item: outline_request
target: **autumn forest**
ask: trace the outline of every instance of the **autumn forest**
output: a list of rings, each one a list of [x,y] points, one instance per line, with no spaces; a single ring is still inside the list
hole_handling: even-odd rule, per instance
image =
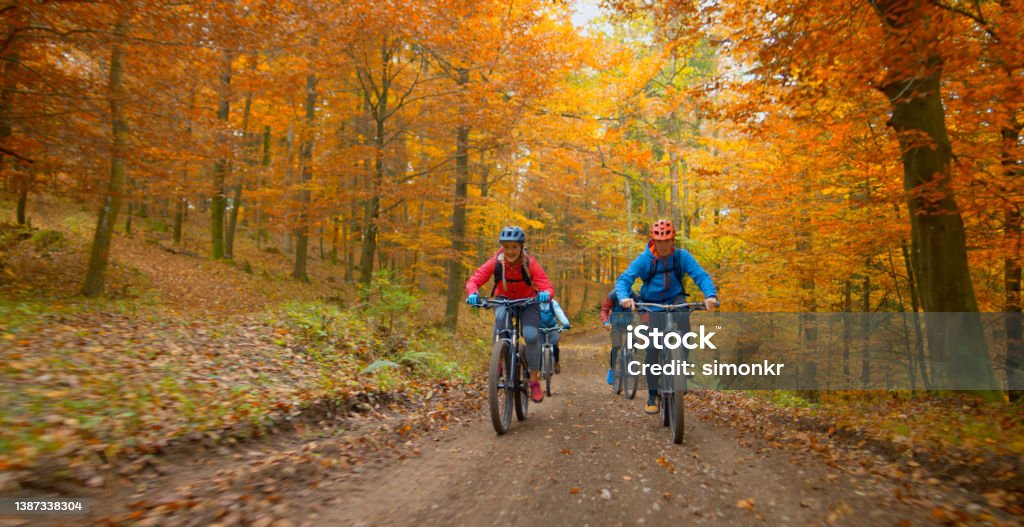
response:
[[[251,273],[260,258],[278,258],[282,271],[267,284],[275,291],[301,288],[303,301],[383,302],[370,309],[375,340],[353,351],[460,335],[485,336],[489,321],[482,322],[464,304],[467,275],[497,251],[497,233],[506,224],[527,231],[527,250],[545,266],[561,305],[573,320],[591,321],[618,275],[644,246],[654,219],[669,218],[677,225],[679,245],[691,252],[714,278],[725,311],[811,313],[813,312],[1002,312],[1005,355],[991,365],[1012,401],[1024,390],[1024,344],[1021,343],[1022,208],[1024,208],[1024,1],[874,0],[864,2],[758,0],[749,2],[351,0],[346,2],[218,0],[7,1],[0,5],[0,174],[5,233],[26,232],[38,250],[38,227],[61,231],[44,218],[80,217],[78,250],[65,249],[61,278],[36,278],[64,288],[47,297],[38,286],[17,286],[37,266],[22,260],[19,268],[16,234],[0,234],[0,289],[7,304],[121,301],[129,287],[112,278],[143,259],[188,258],[211,282],[229,283],[220,273]],[[86,444],[112,459],[132,449],[111,438],[134,436],[140,445],[210,429],[248,417],[235,411],[170,431],[111,415],[103,423],[126,427],[110,436],[85,431],[80,419],[66,435],[40,443],[28,416],[43,411],[32,405],[1,420],[23,432],[0,435],[0,465],[26,469],[49,456],[77,459],[82,481],[94,481]],[[48,345],[16,306],[0,309],[12,322],[0,325],[20,347],[6,373],[28,383],[45,361],[57,360],[31,351]],[[266,340],[295,354],[292,338],[330,339],[328,308],[289,308],[292,328],[282,332],[280,318]],[[329,367],[356,380],[383,361],[413,369],[449,364],[433,356],[354,351]],[[305,402],[357,385],[311,379],[302,386]],[[215,400],[225,386],[180,385],[196,401]],[[432,383],[410,372],[383,383],[379,375],[370,383],[384,391],[409,383]],[[254,408],[279,408],[279,394],[245,395]],[[117,322],[98,339],[130,334],[134,322]],[[222,301],[195,284],[191,303]],[[147,237],[160,248],[124,244]],[[417,333],[422,318],[438,333]],[[75,392],[88,374],[59,390]],[[196,355],[213,344],[197,336]],[[68,417],[53,400],[41,407]],[[287,301],[289,294],[247,293]],[[964,331],[984,332],[979,320]]]

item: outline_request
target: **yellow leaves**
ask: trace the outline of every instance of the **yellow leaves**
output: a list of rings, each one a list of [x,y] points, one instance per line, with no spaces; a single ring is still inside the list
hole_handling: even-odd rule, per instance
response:
[[[754,510],[754,500],[751,498],[748,499],[742,499],[736,502],[736,507],[743,510]]]
[[[1001,489],[995,489],[983,493],[987,503],[991,506],[997,508],[1005,508],[1007,505],[1007,492]]]
[[[68,395],[69,391],[61,389],[62,390],[49,390],[42,393],[47,397],[56,399],[57,398],[62,398]]]
[[[835,524],[845,517],[848,516],[854,512],[851,506],[844,501],[846,500],[840,500],[839,504],[831,510],[827,518],[828,524]]]

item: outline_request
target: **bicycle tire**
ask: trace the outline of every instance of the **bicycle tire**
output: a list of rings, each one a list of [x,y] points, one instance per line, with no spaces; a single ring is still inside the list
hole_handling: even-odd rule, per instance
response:
[[[672,405],[674,402],[674,398],[669,396],[672,394],[664,393],[660,395],[663,426],[666,427],[670,427],[673,413]]]
[[[685,428],[684,430],[685,420],[685,404],[684,393],[681,391],[675,391],[670,397],[673,401],[672,406],[671,427],[671,432],[674,444],[680,444],[684,441]]]
[[[623,360],[623,354],[621,348],[616,355],[616,361],[613,370],[613,379],[612,390],[614,395],[618,395],[622,393],[624,385],[623,372],[622,366]]]
[[[552,378],[554,374],[553,367],[553,352],[551,348],[547,348],[544,355],[544,371],[546,396],[552,396],[551,385]]]
[[[518,345],[519,354],[515,369],[514,376],[515,381],[513,395],[515,412],[517,420],[522,421],[528,417],[528,406],[530,401],[529,386],[529,378],[528,367],[524,367],[525,363],[525,355],[523,352],[523,345],[520,341]]]
[[[629,373],[628,368],[628,363],[635,361],[635,351],[631,350],[625,355],[625,358],[627,363],[625,371],[627,376],[624,382],[624,394],[627,399],[631,400],[635,398],[639,384],[639,375],[634,375]]]
[[[488,383],[488,397],[492,424],[497,434],[502,435],[508,432],[511,425],[511,420],[513,397],[510,388],[513,384],[511,377],[511,356],[508,352],[509,348],[507,341],[500,340],[494,343],[492,349]]]

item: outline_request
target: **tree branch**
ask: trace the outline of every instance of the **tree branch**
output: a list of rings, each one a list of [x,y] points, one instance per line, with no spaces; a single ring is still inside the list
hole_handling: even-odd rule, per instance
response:
[[[997,43],[1001,42],[999,37],[992,28],[988,21],[984,19],[983,15],[980,10],[980,6],[975,0],[975,6],[979,9],[977,14],[971,13],[961,8],[944,4],[940,1],[934,0],[932,3],[934,6],[968,18],[972,20],[976,23]]]
[[[0,154],[4,154],[13,157],[30,164],[34,164],[36,162],[29,158],[23,156],[13,151],[3,147],[0,147]]]

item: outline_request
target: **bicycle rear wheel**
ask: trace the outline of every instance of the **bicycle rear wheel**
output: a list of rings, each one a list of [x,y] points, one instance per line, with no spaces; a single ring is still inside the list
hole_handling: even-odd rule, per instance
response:
[[[626,376],[623,383],[624,387],[625,397],[630,400],[634,399],[639,385],[639,375],[634,375],[629,373],[628,365],[636,360],[636,355],[634,350],[630,349],[625,355],[625,359],[626,365],[624,369]]]
[[[512,381],[511,355],[509,351],[508,341],[500,340],[493,344],[489,371],[488,388],[488,397],[492,424],[497,434],[502,435],[509,431],[511,424],[511,418],[513,401],[512,392],[514,385]]]
[[[513,378],[515,382],[513,393],[514,405],[516,417],[519,421],[525,420],[528,415],[528,407],[530,398],[529,391],[529,374],[528,367],[525,362],[525,356],[523,344],[521,342],[517,344],[519,351],[514,373]]]

